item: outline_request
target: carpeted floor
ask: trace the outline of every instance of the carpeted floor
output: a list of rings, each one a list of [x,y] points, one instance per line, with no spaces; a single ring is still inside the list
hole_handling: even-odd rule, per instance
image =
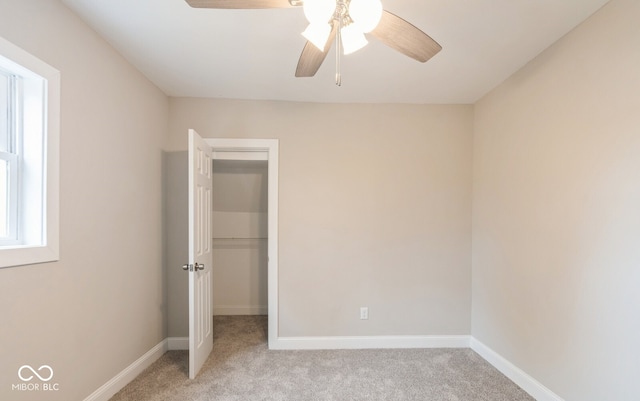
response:
[[[177,400],[200,401],[212,400],[229,401],[280,400],[297,401],[524,401],[532,398],[470,349],[411,349],[292,351],[269,351],[267,347],[267,316],[216,316],[214,320],[214,345],[212,354],[195,380],[188,380],[188,353],[184,351],[169,351],[111,399],[111,401]]]

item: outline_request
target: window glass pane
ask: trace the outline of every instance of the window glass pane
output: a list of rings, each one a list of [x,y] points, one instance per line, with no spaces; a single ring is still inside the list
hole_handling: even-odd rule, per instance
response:
[[[8,175],[9,171],[8,161],[0,159],[0,238],[7,237],[9,234],[8,220],[9,212],[8,198],[9,196],[9,184]]]
[[[10,100],[9,102],[10,95],[9,76],[0,69],[0,151],[9,152],[9,110]]]

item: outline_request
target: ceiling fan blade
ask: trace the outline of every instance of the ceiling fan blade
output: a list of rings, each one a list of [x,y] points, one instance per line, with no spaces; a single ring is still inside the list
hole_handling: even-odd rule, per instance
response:
[[[293,0],[291,2],[288,0],[185,0],[191,7],[198,8],[229,9],[256,9],[279,8],[288,8],[303,4],[299,1]]]
[[[420,62],[425,62],[439,52],[442,48],[438,43],[425,33],[407,21],[385,10],[379,24],[370,34],[388,46]]]
[[[323,51],[321,51],[315,46],[311,42],[307,42],[304,47],[301,55],[299,59],[295,74],[296,77],[310,77],[314,76],[323,62],[335,38],[337,30],[337,24],[335,21]]]

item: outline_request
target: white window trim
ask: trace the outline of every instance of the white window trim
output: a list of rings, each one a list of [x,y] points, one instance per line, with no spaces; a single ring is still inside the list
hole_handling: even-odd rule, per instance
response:
[[[0,247],[0,268],[49,262],[59,260],[59,147],[60,125],[60,75],[59,71],[8,41],[0,37],[0,55],[29,70],[43,78],[47,81],[45,94],[47,107],[45,118],[46,135],[45,144],[45,174],[44,203],[43,218],[44,222],[43,245],[37,246],[24,245],[18,246]]]

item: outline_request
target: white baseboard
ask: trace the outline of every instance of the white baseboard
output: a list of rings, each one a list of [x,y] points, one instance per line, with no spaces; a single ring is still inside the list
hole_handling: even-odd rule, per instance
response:
[[[144,370],[163,355],[168,349],[168,341],[165,339],[159,343],[110,380],[87,397],[84,401],[107,401],[116,393],[128,384]]]
[[[169,337],[167,338],[168,346],[168,350],[188,350],[189,348],[189,338],[187,337]]]
[[[466,335],[454,335],[452,336],[338,336],[316,337],[278,337],[274,343],[270,343],[270,348],[278,350],[345,349],[421,348],[468,348],[470,337]]]
[[[471,336],[470,348],[481,356],[502,373],[519,386],[530,395],[538,401],[565,401],[543,385],[503,357],[476,339]]]
[[[268,315],[268,306],[264,305],[235,306],[220,305],[213,307],[213,315]]]

